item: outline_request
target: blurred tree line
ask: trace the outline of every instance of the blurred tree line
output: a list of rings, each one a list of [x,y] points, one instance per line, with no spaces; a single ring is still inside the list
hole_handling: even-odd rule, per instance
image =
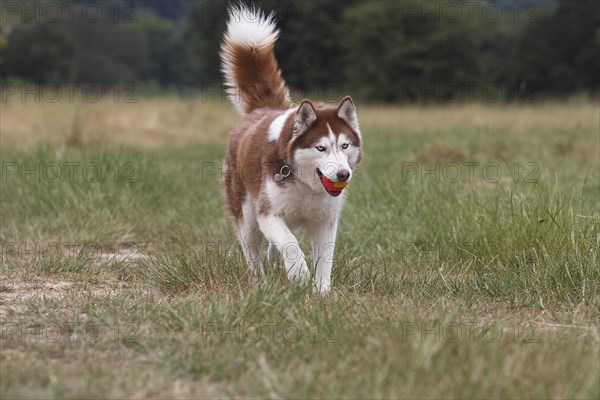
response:
[[[466,95],[479,97],[485,92],[488,97],[501,90],[505,99],[525,101],[532,96],[560,96],[573,93],[597,94],[600,88],[600,3],[593,0],[536,0],[526,1],[492,0],[471,1],[421,0],[329,0],[325,1],[255,0],[255,5],[275,13],[282,33],[275,51],[290,87],[302,92],[329,91],[337,97],[347,91],[365,100],[386,102],[411,101],[457,101]],[[114,0],[103,2],[64,0],[57,2],[45,0],[5,1],[1,5],[0,28],[0,79],[21,79],[38,83],[94,83],[109,85],[119,82],[133,82],[161,89],[198,90],[218,87],[220,81],[218,50],[225,27],[228,1],[202,0]]]

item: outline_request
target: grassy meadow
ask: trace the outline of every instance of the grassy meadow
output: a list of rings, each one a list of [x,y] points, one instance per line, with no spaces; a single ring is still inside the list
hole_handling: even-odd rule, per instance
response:
[[[176,96],[140,97],[138,103],[62,101],[56,103],[12,100],[1,103],[1,161],[0,398],[189,398],[193,397],[348,398],[600,398],[600,123],[597,102],[585,101],[515,105],[383,106],[357,105],[365,143],[364,160],[348,188],[348,200],[341,219],[331,293],[323,297],[287,281],[283,267],[267,265],[267,282],[257,284],[249,275],[222,203],[219,170],[228,131],[239,118],[229,103]]]

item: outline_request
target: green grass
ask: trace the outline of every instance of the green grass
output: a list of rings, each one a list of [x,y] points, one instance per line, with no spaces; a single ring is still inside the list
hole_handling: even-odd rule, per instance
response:
[[[111,104],[86,105],[94,115],[136,115],[131,125],[100,140],[81,127],[78,146],[69,146],[69,132],[17,140],[27,126],[2,124],[2,135],[12,138],[0,152],[2,167],[0,305],[0,397],[5,398],[160,397],[429,398],[600,398],[600,143],[597,104],[547,104],[487,107],[359,108],[365,140],[365,159],[349,188],[349,198],[340,223],[332,292],[324,297],[288,282],[283,269],[268,264],[266,283],[256,283],[248,273],[228,217],[222,207],[219,176],[205,173],[222,159],[227,129],[237,118],[229,106],[210,103],[191,117],[181,111],[204,106],[195,99],[152,99],[147,113],[176,111],[179,119],[164,117],[170,131],[163,142],[155,135],[148,146],[136,130],[136,120],[144,121],[144,109],[117,109]],[[73,108],[68,105],[10,104],[8,122],[29,110],[33,122],[52,114],[50,107]],[[64,176],[54,182],[43,172],[20,177],[20,170],[58,164]],[[458,180],[443,174],[458,165],[463,174]],[[115,257],[135,250],[145,257],[126,260]],[[502,176],[493,180],[485,167],[500,167]],[[78,166],[72,177],[64,175],[66,162]],[[189,141],[190,128],[200,120],[198,127],[198,138]],[[80,171],[85,166],[101,173],[86,178]],[[113,132],[111,123],[95,127],[93,131]],[[68,126],[68,116],[47,126]],[[468,177],[464,162],[478,162]]]

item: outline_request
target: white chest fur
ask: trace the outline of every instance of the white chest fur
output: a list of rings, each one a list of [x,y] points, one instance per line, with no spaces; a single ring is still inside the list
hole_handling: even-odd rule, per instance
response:
[[[291,180],[281,187],[273,182],[267,183],[267,194],[272,207],[272,214],[283,219],[290,229],[305,228],[309,228],[318,225],[325,225],[337,219],[344,203],[344,195],[337,197],[331,196],[324,192],[318,193],[302,183]]]

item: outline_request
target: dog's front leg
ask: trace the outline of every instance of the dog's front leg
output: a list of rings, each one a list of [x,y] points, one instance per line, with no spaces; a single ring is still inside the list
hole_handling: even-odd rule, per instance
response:
[[[258,222],[261,230],[269,242],[270,246],[274,246],[282,256],[289,280],[295,280],[297,279],[306,280],[310,279],[310,273],[306,263],[306,258],[300,247],[298,241],[281,218],[271,215],[266,216],[258,216]]]
[[[331,276],[337,228],[337,219],[328,223],[313,228],[308,231],[312,241],[313,257],[315,265],[315,286],[318,291],[325,293],[329,291],[331,284]]]

